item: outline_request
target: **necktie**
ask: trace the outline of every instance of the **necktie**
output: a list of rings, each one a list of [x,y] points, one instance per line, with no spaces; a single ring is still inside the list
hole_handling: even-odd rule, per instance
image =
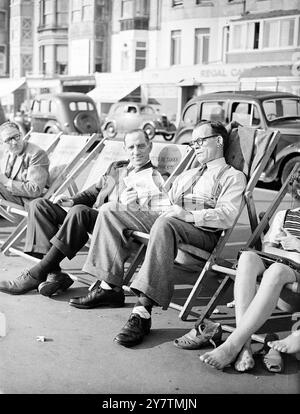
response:
[[[9,160],[8,160],[5,172],[5,175],[9,178],[10,178],[14,164],[16,159],[16,155],[10,154],[9,156]]]

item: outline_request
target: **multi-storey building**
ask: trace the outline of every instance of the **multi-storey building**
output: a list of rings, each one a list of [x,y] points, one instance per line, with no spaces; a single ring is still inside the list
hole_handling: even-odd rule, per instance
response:
[[[68,0],[14,0],[8,1],[0,0],[0,67],[14,78],[26,76],[28,89],[31,94],[44,91],[79,90],[90,93],[106,113],[110,104],[126,96],[144,100],[155,99],[161,104],[161,111],[177,117],[186,101],[191,97],[206,92],[228,89],[262,89],[285,90],[300,94],[299,64],[300,42],[300,0]],[[1,58],[1,46],[8,56],[8,45],[5,41],[5,30],[1,30],[1,22],[9,13],[9,2],[11,15],[10,70],[7,62]]]
[[[111,74],[98,74],[97,79],[98,88],[92,93],[95,99],[103,102],[111,85],[120,84],[120,90],[125,91],[124,72],[128,81],[128,89],[141,85],[143,99],[156,98],[162,105],[162,109],[170,115],[175,113],[179,114],[183,105],[190,97],[207,92],[230,89],[260,88],[285,90],[300,94],[300,81],[297,68],[300,58],[300,0],[115,0],[112,17],[112,49]]]

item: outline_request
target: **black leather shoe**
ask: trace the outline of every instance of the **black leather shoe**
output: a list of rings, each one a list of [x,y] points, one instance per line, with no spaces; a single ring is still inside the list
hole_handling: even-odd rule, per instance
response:
[[[102,306],[119,307],[124,306],[125,296],[123,290],[118,291],[114,290],[105,290],[100,287],[99,284],[95,284],[92,290],[85,296],[72,298],[69,302],[70,305],[78,308],[85,309],[89,309]]]
[[[132,313],[129,318],[129,319],[120,332],[114,339],[115,342],[126,347],[131,347],[136,345],[142,342],[145,335],[146,335],[150,332],[151,324],[151,318],[148,319],[140,317],[138,314]]]
[[[21,273],[21,275],[14,280],[12,281],[6,281],[0,282],[0,291],[6,293],[17,295],[26,293],[32,290],[37,289],[40,283],[40,281],[36,279],[33,278],[30,274],[29,270],[25,270],[25,271]]]
[[[66,273],[62,272],[53,272],[49,274],[48,273],[47,280],[41,283],[38,287],[38,289],[39,293],[45,296],[50,297],[56,293],[60,293],[68,289],[74,282]]]

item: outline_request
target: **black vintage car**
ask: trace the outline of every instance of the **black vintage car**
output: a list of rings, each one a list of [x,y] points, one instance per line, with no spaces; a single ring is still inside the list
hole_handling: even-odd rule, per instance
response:
[[[275,156],[275,162],[269,164],[260,179],[265,182],[272,182],[276,180],[284,182],[295,163],[300,162],[300,97],[289,93],[254,90],[246,90],[244,91],[225,91],[207,94],[191,99],[185,106],[183,110],[178,128],[175,136],[173,142],[179,144],[190,142],[193,127],[199,120],[219,120],[226,124],[234,120],[242,125],[265,130],[279,130],[281,135]]]

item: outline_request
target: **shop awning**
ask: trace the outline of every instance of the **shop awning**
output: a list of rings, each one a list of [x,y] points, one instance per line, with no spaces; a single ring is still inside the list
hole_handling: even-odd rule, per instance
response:
[[[246,69],[240,74],[240,78],[249,78],[272,77],[285,77],[292,76],[292,66],[290,65],[272,65],[268,66],[260,66],[252,68]]]
[[[113,103],[121,100],[141,86],[139,82],[122,80],[117,80],[113,79],[112,81],[106,81],[101,84],[103,85],[98,86],[89,92],[88,91],[88,95],[96,102],[103,103]]]
[[[0,81],[0,98],[9,95],[18,89],[25,84],[26,80],[25,78],[21,78],[17,80],[12,79],[8,78],[1,78]]]

